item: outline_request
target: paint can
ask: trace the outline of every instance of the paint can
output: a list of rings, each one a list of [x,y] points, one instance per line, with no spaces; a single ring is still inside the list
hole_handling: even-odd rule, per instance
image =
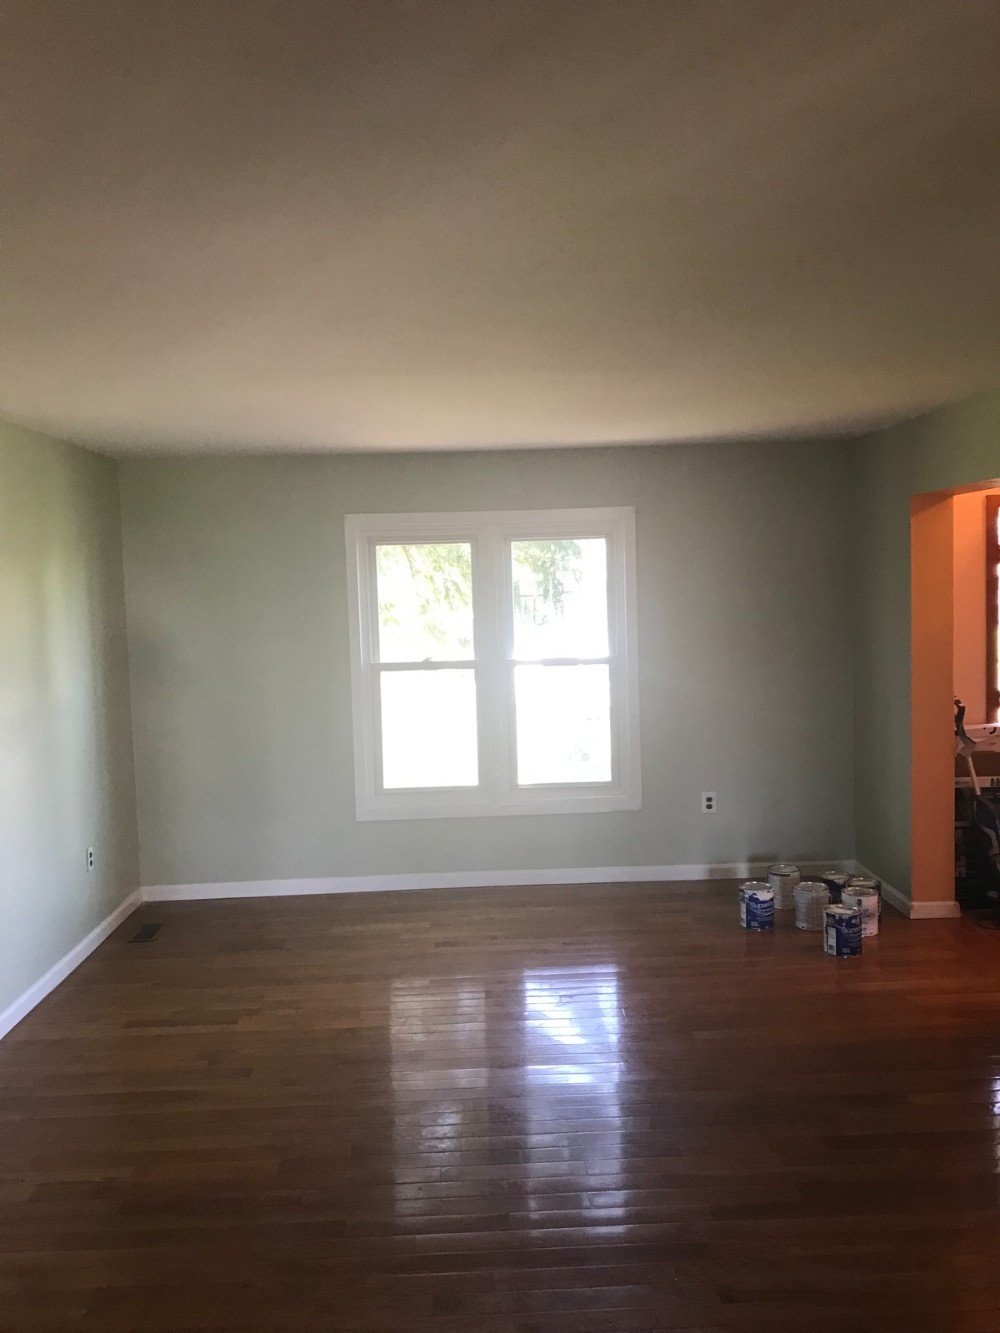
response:
[[[822,872],[817,879],[828,888],[830,895],[830,903],[835,904],[840,903],[843,890],[848,884],[851,878],[846,872],[830,869]]]
[[[774,926],[774,895],[768,884],[763,882],[748,882],[740,887],[740,924],[745,930],[756,931],[772,930]]]
[[[862,923],[861,914],[858,910],[840,905],[826,906],[824,913],[824,951],[827,955],[835,957],[849,957],[860,956],[862,949]]]
[[[768,883],[774,895],[774,905],[776,910],[789,910],[794,908],[794,891],[801,879],[799,867],[788,863],[775,863],[768,868]]]
[[[848,887],[852,888],[859,887],[870,888],[874,890],[878,897],[879,901],[879,914],[881,911],[882,887],[882,881],[874,877],[859,876],[851,876],[848,881]]]
[[[830,890],[820,881],[803,881],[794,890],[795,912],[795,926],[800,930],[821,931],[824,927],[824,911],[830,903]]]
[[[873,884],[853,882],[844,889],[841,900],[844,905],[860,912],[862,920],[862,932],[865,937],[878,935],[880,899]]]

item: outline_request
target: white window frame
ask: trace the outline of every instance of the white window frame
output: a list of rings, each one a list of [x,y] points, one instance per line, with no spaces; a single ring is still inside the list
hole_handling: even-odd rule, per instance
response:
[[[345,517],[355,770],[356,814],[358,821],[508,815],[590,813],[641,809],[641,772],[639,738],[635,516],[633,508],[619,508],[448,513],[362,514]],[[544,659],[549,664],[608,663],[610,674],[612,778],[608,783],[517,786],[514,698],[513,611],[510,582],[510,543],[517,540],[580,539],[599,536],[607,541],[609,648],[607,657]],[[419,663],[420,669],[474,669],[477,682],[479,785],[473,788],[381,789],[380,676],[383,670],[411,669],[416,663],[379,663],[375,548],[378,543],[459,542],[472,543],[475,658],[462,662]]]

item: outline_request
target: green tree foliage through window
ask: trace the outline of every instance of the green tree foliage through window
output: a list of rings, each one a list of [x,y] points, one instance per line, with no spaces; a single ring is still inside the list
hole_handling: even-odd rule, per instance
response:
[[[568,583],[580,581],[581,573],[578,564],[581,554],[581,544],[574,540],[535,540],[516,543],[516,571],[513,582],[514,607],[517,614],[530,616],[537,624],[546,623],[552,615],[559,615],[563,611]]]
[[[473,656],[472,573],[472,545],[467,542],[377,544],[376,549],[380,654],[385,661],[466,660]],[[568,587],[579,581],[580,544],[572,539],[518,542],[518,567],[523,577],[514,581],[515,610],[523,614],[530,602],[532,618],[538,623],[562,612]]]
[[[381,626],[403,628],[403,615],[418,613],[424,634],[430,639],[443,645],[449,640],[449,613],[471,608],[472,573],[471,566],[471,548],[467,543],[385,544],[377,547],[377,572],[379,584],[379,614]],[[471,649],[471,616],[468,633],[460,634],[457,639],[462,647]]]

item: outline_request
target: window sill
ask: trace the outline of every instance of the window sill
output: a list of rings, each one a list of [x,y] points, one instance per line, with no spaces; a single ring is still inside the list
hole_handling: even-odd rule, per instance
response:
[[[481,818],[519,816],[596,814],[638,810],[642,808],[641,795],[618,793],[522,796],[508,801],[486,800],[481,797],[423,799],[408,793],[398,797],[386,795],[357,805],[356,822],[390,821],[422,819]]]

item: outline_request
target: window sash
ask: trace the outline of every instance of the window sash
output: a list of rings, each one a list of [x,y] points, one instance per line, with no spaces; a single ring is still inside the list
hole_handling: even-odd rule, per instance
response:
[[[361,820],[470,815],[591,812],[640,808],[637,709],[634,540],[634,513],[630,509],[459,514],[351,516],[346,519],[353,702],[357,817]],[[378,658],[378,611],[375,551],[377,545],[463,541],[472,547],[473,659],[382,663]],[[598,537],[607,541],[609,653],[599,657],[515,658],[511,546],[517,540],[578,539]],[[382,672],[472,670],[476,680],[479,783],[476,787],[386,788],[382,785],[381,678]],[[514,675],[517,666],[605,665],[609,669],[611,781],[518,785]]]
[[[466,660],[458,664],[429,664],[424,662],[413,664],[375,664],[373,678],[374,696],[372,701],[373,719],[374,754],[376,775],[376,793],[381,796],[393,797],[398,794],[447,793],[478,792],[482,786],[482,694],[474,663]],[[424,785],[416,787],[393,786],[387,788],[384,783],[384,742],[382,696],[381,682],[383,674],[395,674],[401,671],[411,674],[421,670],[460,669],[473,675],[476,687],[476,725],[477,763],[479,780],[475,785],[447,786]]]

